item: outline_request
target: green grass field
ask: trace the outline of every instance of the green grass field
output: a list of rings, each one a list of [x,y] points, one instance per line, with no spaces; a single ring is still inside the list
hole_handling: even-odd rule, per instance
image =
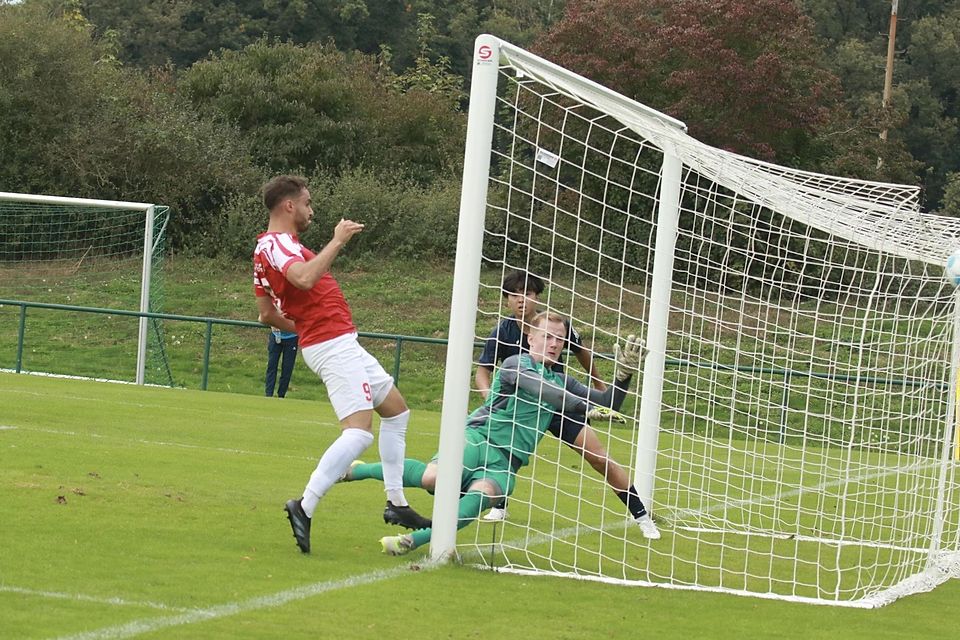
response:
[[[950,581],[930,593],[911,596],[879,610],[856,610],[652,588],[620,587],[565,579],[505,575],[461,566],[431,567],[419,551],[410,559],[380,555],[377,538],[392,532],[380,519],[384,495],[376,482],[335,486],[322,503],[313,532],[314,554],[303,557],[296,549],[281,507],[285,500],[299,493],[319,454],[338,432],[326,402],[155,388],[0,373],[0,638],[398,638],[484,638],[522,634],[532,639],[637,637],[684,638],[956,638],[955,626],[946,614],[960,596],[960,581]],[[416,411],[408,437],[408,454],[425,458],[436,449],[439,414]],[[429,512],[429,495],[410,492],[416,508]],[[661,545],[668,548],[674,535],[667,527]]]

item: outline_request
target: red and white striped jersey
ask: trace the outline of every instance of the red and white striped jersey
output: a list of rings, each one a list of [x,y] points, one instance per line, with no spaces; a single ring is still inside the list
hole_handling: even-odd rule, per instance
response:
[[[306,262],[316,255],[300,243],[296,234],[269,232],[258,236],[253,258],[254,268],[254,292],[257,297],[270,296],[284,315],[294,321],[301,348],[329,340],[356,331],[350,309],[337,283],[329,272],[325,273],[311,289],[301,290],[288,281],[285,275],[288,268],[296,262]]]

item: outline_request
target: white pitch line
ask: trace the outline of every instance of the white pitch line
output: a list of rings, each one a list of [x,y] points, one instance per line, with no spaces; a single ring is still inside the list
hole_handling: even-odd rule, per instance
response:
[[[61,636],[56,640],[107,640],[129,638],[163,629],[223,618],[263,609],[273,608],[333,591],[376,583],[391,579],[410,572],[415,567],[421,571],[436,568],[436,563],[406,563],[392,569],[380,570],[336,580],[315,583],[264,596],[260,596],[237,602],[188,611],[179,615],[137,620],[128,623],[67,636]]]
[[[681,509],[671,513],[673,519],[677,520],[689,517],[709,514],[729,508],[736,508],[748,505],[759,505],[777,501],[811,492],[816,492],[854,482],[862,482],[877,479],[907,471],[924,471],[937,468],[941,465],[940,460],[923,464],[917,463],[890,469],[881,470],[849,478],[839,478],[821,483],[814,486],[803,486],[796,488],[777,492],[771,495],[747,498],[725,502],[718,502],[713,505],[699,509]]]
[[[808,486],[745,499],[728,502],[718,502],[700,509],[688,509],[673,511],[665,509],[670,514],[664,518],[672,524],[682,517],[704,515],[729,508],[753,504],[758,505],[808,492],[814,492],[850,482],[872,480],[910,470],[924,470],[939,466],[940,461],[924,464],[916,463],[902,467],[878,471],[851,478],[831,480],[812,486]],[[548,532],[539,532],[514,541],[503,541],[487,543],[476,541],[464,544],[465,547],[474,547],[471,552],[482,556],[482,550],[487,549],[501,550],[506,549],[524,550],[537,545],[593,533],[606,532],[628,527],[631,521],[625,518],[598,527],[578,525]],[[837,544],[837,541],[826,540],[827,543]]]
[[[180,615],[138,620],[129,623],[68,636],[61,636],[55,640],[105,640],[129,638],[167,628],[191,624],[284,605],[290,602],[301,600],[331,591],[374,583],[394,578],[416,567],[421,570],[432,569],[440,565],[427,560],[423,562],[412,562],[393,569],[372,572],[339,580],[316,583],[266,596],[261,596],[238,602],[191,610]],[[486,544],[477,543],[464,545],[468,547],[497,548],[526,548],[533,544],[575,536],[586,531],[597,531],[595,527],[576,526],[547,533],[543,533],[513,542]],[[625,520],[600,527],[606,531],[629,526],[629,521]],[[899,468],[884,473],[867,474],[872,478],[898,472]],[[463,555],[482,555],[482,550],[474,548]],[[760,502],[777,498],[773,496],[759,496]],[[717,504],[706,509],[712,510],[724,505]],[[805,490],[814,490],[814,486]],[[822,484],[829,485],[836,481]]]
[[[14,430],[18,428],[19,427],[7,425],[0,425],[0,430]]]
[[[178,607],[147,601],[132,601],[117,597],[100,597],[81,594],[75,594],[31,589],[4,585],[0,585],[0,592],[13,593],[44,598],[69,600],[119,606],[135,606],[177,612],[188,612],[196,610],[190,608]]]
[[[21,427],[20,430],[32,432],[66,436],[85,437],[97,439],[111,440],[126,443],[179,448],[236,454],[298,460],[316,460],[316,457],[268,453],[264,452],[220,447],[211,447],[171,441],[159,441],[143,439],[129,438],[93,433],[82,433],[74,431],[42,428]]]

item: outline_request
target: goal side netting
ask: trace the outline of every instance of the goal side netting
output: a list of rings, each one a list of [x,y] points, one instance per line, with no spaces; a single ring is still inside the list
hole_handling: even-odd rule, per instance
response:
[[[163,294],[162,265],[169,208],[150,204],[0,192],[0,364],[0,369],[167,385],[173,384],[165,352],[162,320],[154,318],[70,310],[59,306],[154,313],[160,313]]]
[[[943,262],[960,243],[960,220],[920,213],[917,188],[816,174],[760,162],[703,144],[688,135],[683,124],[502,41],[484,35],[477,40],[442,424],[433,556],[457,554],[502,571],[565,576],[628,585],[650,585],[859,607],[877,606],[959,575],[960,497],[955,466],[958,339],[958,290],[943,278]],[[594,421],[591,427],[614,460],[627,469],[663,532],[662,540],[646,541],[603,476],[575,451],[548,433],[519,477],[503,523],[479,522],[454,534],[450,511],[460,478],[447,459],[462,451],[464,413],[478,404],[480,396],[453,388],[469,386],[479,353],[473,346],[510,313],[500,289],[505,274],[522,269],[548,282],[540,304],[569,318],[596,355],[601,378],[611,382],[613,344],[631,332],[644,337],[650,351],[623,407],[627,425]],[[567,355],[567,370],[584,380],[585,372]]]

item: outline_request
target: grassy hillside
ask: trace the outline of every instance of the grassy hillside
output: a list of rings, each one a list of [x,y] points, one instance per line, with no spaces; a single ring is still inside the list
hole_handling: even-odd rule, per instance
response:
[[[439,339],[447,338],[454,265],[446,263],[356,261],[345,255],[333,269],[353,312],[359,332]],[[137,322],[135,317],[30,308],[27,313],[22,366],[23,370],[132,381],[135,375]],[[134,311],[139,305],[139,265],[132,261],[124,264],[86,264],[79,273],[71,264],[56,270],[46,264],[20,265],[0,271],[0,298]],[[162,313],[205,318],[256,321],[250,264],[246,261],[226,262],[173,256],[164,260],[160,294]],[[265,327],[212,325],[207,390],[261,395],[268,333]],[[398,384],[414,408],[440,408],[445,353],[445,345],[402,341]],[[201,389],[207,325],[202,322],[163,320],[165,352],[175,385],[192,389]],[[0,369],[15,368],[20,307],[0,305]],[[299,358],[288,394],[300,399],[319,399],[327,396],[316,378]],[[361,342],[393,374],[399,347],[394,339],[364,338]],[[498,308],[500,271],[483,272],[480,303],[489,312]],[[619,318],[592,305],[583,315],[615,328]],[[485,336],[498,318],[481,314],[477,320],[476,335]],[[550,301],[561,309],[569,302],[570,294],[558,287]],[[611,352],[613,344],[601,339],[596,346],[601,351]],[[585,342],[592,341],[592,333],[580,326]]]
[[[334,271],[354,311],[354,319],[361,332],[445,338],[449,309],[452,266],[394,263],[377,265],[348,264]],[[132,381],[135,368],[137,319],[123,316],[31,309],[27,315],[22,368],[28,370]],[[230,263],[173,257],[164,264],[162,312],[180,315],[252,321],[256,319],[249,262]],[[32,279],[28,273],[0,284],[0,298],[131,310],[137,307],[138,274],[131,263],[127,269],[95,269],[82,273],[39,271]],[[268,331],[261,327],[213,326],[207,389],[252,394],[262,393]],[[402,345],[400,388],[410,389],[410,404],[419,407],[439,407],[445,351],[443,345],[423,345],[407,342]],[[176,385],[196,389],[201,388],[206,323],[166,320],[163,324],[168,359]],[[15,367],[19,307],[0,305],[0,368]],[[289,391],[290,397],[312,399],[326,397],[317,379],[299,359]],[[393,373],[397,346],[393,340],[364,339],[365,346]]]

